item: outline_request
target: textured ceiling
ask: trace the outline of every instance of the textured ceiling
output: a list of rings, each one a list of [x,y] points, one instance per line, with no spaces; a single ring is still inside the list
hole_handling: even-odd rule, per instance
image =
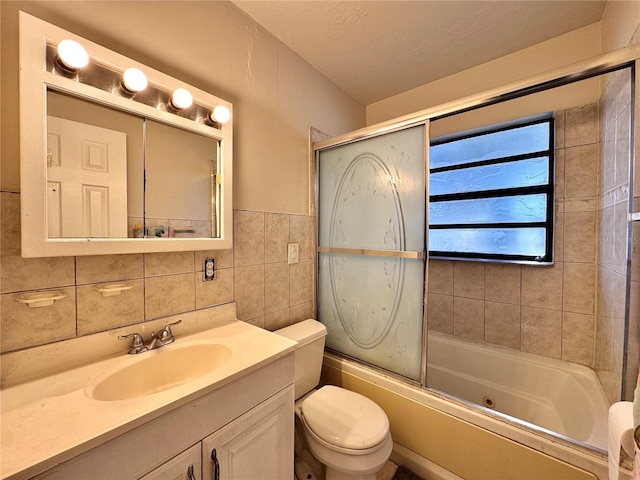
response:
[[[236,5],[336,84],[362,103],[366,105],[500,57],[601,20],[606,1],[524,1],[412,1],[390,0],[385,1],[283,0],[233,0]]]

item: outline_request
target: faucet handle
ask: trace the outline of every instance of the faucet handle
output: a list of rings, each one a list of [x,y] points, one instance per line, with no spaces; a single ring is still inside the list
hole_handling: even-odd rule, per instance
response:
[[[129,354],[136,354],[141,353],[147,350],[147,348],[144,344],[144,341],[141,335],[137,333],[133,333],[126,335],[119,335],[117,339],[123,339],[132,338],[131,344],[129,348]]]
[[[163,344],[172,343],[175,339],[171,329],[171,326],[177,325],[182,323],[182,320],[178,320],[175,322],[169,323],[164,326],[157,334],[154,332],[153,336],[159,339]]]

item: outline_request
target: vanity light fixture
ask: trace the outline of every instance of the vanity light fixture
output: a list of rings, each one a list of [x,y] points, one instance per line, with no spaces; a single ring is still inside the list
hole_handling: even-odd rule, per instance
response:
[[[121,82],[121,86],[125,91],[125,92],[130,94],[134,94],[143,90],[147,88],[148,82],[146,75],[138,68],[129,68],[123,72]]]
[[[193,98],[190,92],[183,88],[179,88],[174,90],[170,98],[170,106],[178,110],[189,108],[193,103]]]
[[[75,75],[78,70],[88,65],[89,61],[89,57],[87,52],[83,46],[74,40],[66,39],[60,42],[57,47],[56,65],[60,67],[61,73],[69,75]]]
[[[222,105],[217,105],[213,110],[209,112],[209,120],[222,124],[227,123],[230,119],[231,115],[230,111],[227,107]]]

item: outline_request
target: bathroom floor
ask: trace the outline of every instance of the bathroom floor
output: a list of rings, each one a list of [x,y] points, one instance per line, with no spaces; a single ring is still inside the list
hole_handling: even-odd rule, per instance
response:
[[[411,471],[407,467],[399,466],[392,462],[388,461],[383,468],[377,475],[377,480],[425,480]]]

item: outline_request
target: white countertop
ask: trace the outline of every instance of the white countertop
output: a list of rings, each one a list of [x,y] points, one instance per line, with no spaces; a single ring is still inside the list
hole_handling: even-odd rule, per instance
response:
[[[30,477],[107,441],[196,398],[208,393],[293,351],[295,342],[241,321],[231,320],[212,329],[181,336],[179,327],[174,327],[175,343],[138,355],[150,355],[192,341],[221,339],[235,351],[233,357],[225,364],[199,378],[163,391],[134,399],[113,401],[99,401],[89,398],[85,390],[93,378],[107,370],[115,369],[131,361],[134,356],[120,353],[90,364],[6,388],[2,391],[1,442],[1,479],[12,480]]]

